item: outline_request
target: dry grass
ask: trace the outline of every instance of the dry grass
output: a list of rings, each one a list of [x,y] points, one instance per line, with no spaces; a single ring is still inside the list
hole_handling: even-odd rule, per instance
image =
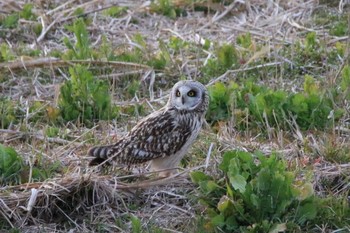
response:
[[[327,41],[345,40],[349,38],[334,38],[320,28],[310,28],[308,23],[312,12],[319,6],[316,0],[278,1],[242,1],[226,6],[212,5],[213,13],[208,14],[196,11],[189,11],[187,16],[173,19],[150,12],[149,1],[115,1],[93,0],[81,1],[75,0],[63,1],[52,0],[48,1],[34,1],[34,13],[40,17],[35,21],[20,20],[21,31],[10,29],[4,30],[6,37],[0,39],[0,43],[6,43],[13,47],[23,46],[42,50],[40,58],[22,57],[18,60],[7,63],[0,63],[1,96],[7,96],[20,102],[24,112],[28,112],[28,102],[38,100],[56,106],[59,86],[67,78],[65,70],[69,65],[78,63],[87,64],[94,68],[114,70],[111,75],[98,77],[111,79],[114,83],[120,81],[128,73],[139,74],[147,94],[139,98],[127,99],[113,99],[119,105],[142,103],[147,103],[149,111],[165,104],[166,94],[174,80],[181,76],[197,79],[200,75],[198,63],[206,62],[213,54],[208,50],[205,57],[196,57],[185,53],[173,58],[174,62],[173,69],[167,73],[157,73],[148,66],[130,63],[97,61],[63,61],[45,55],[54,50],[66,50],[61,39],[66,36],[73,37],[64,30],[64,25],[77,17],[73,13],[79,8],[84,9],[84,16],[91,16],[92,22],[88,27],[92,46],[100,45],[102,33],[117,48],[122,45],[137,46],[130,38],[137,33],[144,35],[150,53],[155,53],[159,47],[159,40],[168,41],[170,37],[174,36],[191,43],[202,43],[204,38],[220,43],[233,43],[239,33],[249,32],[258,41],[269,42],[270,47],[263,50],[265,54],[256,53],[252,61],[266,54],[275,60],[266,67],[293,62],[274,55],[283,45],[293,43],[299,35],[312,31],[324,36]],[[34,182],[0,189],[0,218],[12,226],[18,228],[23,232],[62,232],[107,231],[120,232],[126,229],[131,230],[130,226],[122,227],[115,223],[118,219],[124,224],[132,214],[140,219],[145,229],[152,223],[168,232],[188,232],[194,229],[191,221],[198,213],[196,203],[192,203],[189,197],[194,187],[186,175],[189,170],[185,170],[182,175],[159,180],[147,175],[133,174],[127,177],[114,174],[104,175],[86,168],[86,151],[92,145],[86,135],[92,135],[101,143],[111,143],[117,137],[125,133],[139,119],[129,118],[120,121],[103,122],[91,129],[69,124],[65,127],[66,133],[65,138],[49,138],[44,134],[45,125],[28,123],[31,116],[27,115],[23,122],[26,132],[21,131],[21,126],[14,125],[9,129],[0,131],[0,143],[14,147],[24,157],[27,162],[32,163],[36,154],[40,153],[44,160],[61,162],[64,172],[56,177],[39,183]],[[317,155],[324,147],[324,139],[328,135],[310,134],[302,132],[296,128],[294,132],[281,132],[271,128],[268,135],[269,139],[262,141],[254,131],[236,132],[229,123],[219,127],[218,134],[213,134],[210,129],[206,129],[191,152],[197,152],[192,157],[191,166],[195,167],[209,164],[208,172],[214,173],[223,151],[237,148],[249,151],[260,150],[264,152],[279,151],[297,168],[308,166],[316,172],[315,186],[322,194],[326,189],[319,181],[325,178],[334,180],[338,177],[343,177],[337,190],[331,190],[335,193],[344,192],[350,188],[344,177],[350,177],[350,170],[348,164],[341,165],[328,163],[321,160],[321,164],[316,163]],[[0,14],[7,14],[22,9],[24,4],[31,1],[14,1],[2,0],[0,4],[1,9]],[[234,80],[252,67],[243,67],[238,70],[230,70],[221,76],[212,78],[207,85],[220,81]],[[113,18],[100,13],[112,5],[127,6],[128,12],[121,18]],[[281,84],[283,77],[283,70],[277,80],[267,80],[272,86],[279,85],[291,89],[300,87],[300,83],[288,82]],[[350,139],[348,128],[341,126],[346,129],[333,134],[334,138]],[[42,33],[36,36],[30,28],[36,23],[40,23],[43,27]],[[191,8],[195,6],[182,1],[174,1],[176,5]],[[148,99],[153,93],[148,93],[148,88],[154,80],[154,99]],[[213,151],[208,153],[210,143],[215,143]],[[338,70],[331,70],[329,75],[334,74]],[[265,69],[264,65],[254,69]]]

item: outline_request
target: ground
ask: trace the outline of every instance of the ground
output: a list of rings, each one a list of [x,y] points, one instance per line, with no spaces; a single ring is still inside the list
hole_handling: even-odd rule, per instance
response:
[[[192,171],[202,171],[214,177],[223,176],[218,167],[225,151],[238,150],[250,152],[260,151],[267,156],[276,151],[287,163],[289,170],[296,174],[297,179],[310,181],[317,196],[349,197],[350,158],[349,99],[350,74],[346,73],[349,62],[349,15],[347,1],[182,1],[178,0],[146,1],[106,1],[102,0],[70,1],[0,1],[1,10],[0,43],[0,97],[1,103],[0,144],[14,148],[23,160],[19,174],[10,182],[3,181],[0,190],[1,229],[14,228],[21,232],[79,232],[83,231],[144,232],[200,232],[205,207],[197,200],[198,188],[188,176]],[[165,105],[170,88],[178,79],[193,79],[203,82],[210,90],[212,103],[207,119],[208,123],[182,163],[178,174],[164,179],[158,179],[155,174],[148,173],[145,165],[135,167],[98,170],[88,167],[87,151],[91,146],[112,143],[127,132],[144,116]],[[309,96],[320,96],[311,117],[300,113],[305,105],[296,103],[300,93],[305,94],[305,102],[313,106]],[[265,111],[257,118],[250,105],[243,105],[264,95]],[[283,110],[291,106],[292,117],[284,115],[280,118],[278,110],[273,109],[269,116],[269,106],[277,107],[280,100],[284,101]],[[315,225],[316,232],[331,232],[336,227]],[[214,96],[215,90],[228,93],[227,98]],[[102,104],[105,108],[93,107],[89,114],[84,115],[92,102],[92,106]],[[343,229],[349,231],[350,221],[348,217]],[[73,114],[81,105],[84,111]],[[64,87],[68,94],[63,98]],[[77,82],[68,85],[72,79]]]

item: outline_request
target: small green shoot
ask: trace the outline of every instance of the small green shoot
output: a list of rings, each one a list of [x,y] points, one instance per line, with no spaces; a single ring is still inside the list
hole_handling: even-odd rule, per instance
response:
[[[8,44],[4,43],[1,43],[0,48],[0,61],[4,61],[7,62],[15,59],[15,55],[11,49]]]
[[[186,13],[186,12],[180,8],[175,7],[172,1],[170,0],[157,0],[152,2],[150,6],[151,11],[161,14],[168,17],[172,19],[174,19],[178,16],[187,14]]]
[[[64,43],[68,49],[67,53],[62,57],[65,59],[70,60],[74,59],[81,60],[91,59],[92,57],[92,52],[90,46],[90,42],[87,29],[85,24],[83,20],[81,19],[77,19],[73,24],[72,26],[67,26],[68,30],[72,31],[74,34],[76,39],[76,43],[73,45],[71,41],[66,37],[63,39]]]
[[[131,232],[134,233],[141,233],[142,231],[142,227],[140,219],[135,216],[132,215],[131,218]]]
[[[27,20],[34,20],[36,16],[34,15],[32,11],[33,7],[33,5],[29,3],[30,4],[24,4],[23,7],[22,11],[19,14],[21,19],[22,18],[23,18]]]
[[[18,115],[17,114],[16,105],[9,100],[8,100],[4,98],[0,98],[0,127],[1,129],[5,129],[10,125],[17,122]]]
[[[4,28],[9,29],[13,29],[17,27],[18,23],[19,17],[18,13],[14,13],[12,14],[11,14],[5,17],[0,19],[0,26],[2,26]]]
[[[203,71],[205,77],[208,78],[216,77],[224,73],[229,69],[233,69],[239,65],[239,56],[236,49],[233,45],[227,44],[225,44],[216,49],[216,57],[214,58],[208,59],[207,63],[206,65],[202,67],[202,73]]]
[[[128,8],[127,7],[113,6],[105,10],[104,11],[103,13],[108,16],[110,16],[116,18],[117,18],[126,13]]]

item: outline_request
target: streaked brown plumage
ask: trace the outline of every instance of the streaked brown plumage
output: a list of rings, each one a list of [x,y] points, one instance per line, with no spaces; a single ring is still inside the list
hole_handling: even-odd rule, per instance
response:
[[[151,161],[151,170],[156,171],[166,169],[175,168],[186,153],[189,147],[198,135],[204,121],[204,117],[208,107],[209,101],[208,93],[204,85],[195,81],[180,81],[173,86],[167,105],[159,110],[151,114],[142,120],[126,135],[118,140],[115,144],[111,145],[94,147],[89,150],[89,155],[95,157],[90,163],[90,165],[97,165],[103,163],[109,164],[114,163],[128,165],[141,163]],[[162,175],[170,175],[166,173]]]

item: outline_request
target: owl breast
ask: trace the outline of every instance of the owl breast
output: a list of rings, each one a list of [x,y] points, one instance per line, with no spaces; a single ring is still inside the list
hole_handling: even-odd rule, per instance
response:
[[[193,112],[180,111],[176,111],[173,115],[173,121],[177,128],[185,129],[180,137],[175,137],[183,143],[178,147],[171,153],[155,159],[151,161],[151,170],[156,171],[175,168],[186,154],[189,148],[197,137],[201,129],[202,123],[204,122],[204,118],[203,114],[196,114]],[[163,175],[168,176],[169,174],[165,172]],[[174,139],[169,139],[170,141]]]

